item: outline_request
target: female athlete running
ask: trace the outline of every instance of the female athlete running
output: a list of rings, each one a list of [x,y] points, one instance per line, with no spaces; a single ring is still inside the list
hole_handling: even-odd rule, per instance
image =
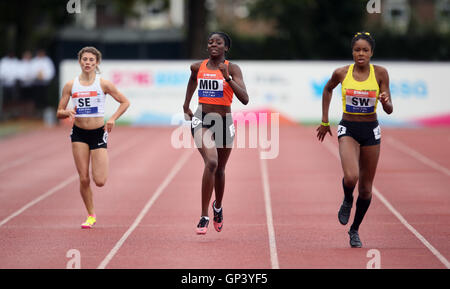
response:
[[[207,49],[209,54],[209,58],[191,65],[191,74],[188,84],[183,108],[186,118],[191,120],[191,131],[196,144],[205,164],[202,181],[202,202],[201,217],[196,229],[197,234],[206,234],[209,222],[208,211],[210,199],[214,187],[216,200],[213,202],[214,226],[219,233],[223,227],[223,215],[222,202],[225,184],[225,167],[231,152],[235,133],[233,121],[231,115],[231,106],[233,94],[245,105],[249,101],[241,70],[239,66],[226,60],[225,56],[231,47],[231,38],[223,32],[214,32],[209,35]],[[194,115],[189,107],[191,99],[198,86],[199,105]]]
[[[339,150],[344,176],[342,182],[344,193],[344,199],[337,216],[343,226],[348,222],[353,202],[353,191],[357,183],[359,194],[356,204],[356,210],[353,223],[348,233],[351,247],[361,247],[362,243],[359,236],[358,230],[371,202],[372,194],[372,186],[375,175],[380,152],[381,132],[376,113],[378,99],[381,103],[384,111],[389,115],[394,111],[389,88],[389,76],[387,70],[381,66],[369,64],[374,51],[375,41],[368,32],[359,32],[353,38],[351,44],[354,64],[336,69],[324,89],[322,107],[322,123],[317,129],[317,137],[322,142],[327,133],[332,135],[329,124],[328,113],[333,90],[340,82],[342,86],[343,115],[338,127]]]
[[[90,185],[89,165],[91,164],[92,168],[92,177],[95,183],[98,187],[102,187],[107,180],[109,163],[107,148],[108,135],[114,127],[116,120],[126,111],[129,106],[129,100],[109,81],[105,80],[98,75],[98,66],[101,60],[101,54],[95,47],[85,47],[78,52],[78,59],[81,69],[81,74],[74,79],[65,84],[59,104],[56,116],[60,119],[69,118],[74,119],[74,123],[71,134],[72,150],[75,163],[79,175],[80,187],[80,192],[88,214],[86,221],[80,226],[83,228],[91,228],[96,222],[92,192]],[[104,123],[105,99],[107,94],[111,95],[120,104],[116,112],[107,120],[106,125]],[[67,109],[67,105],[71,98],[74,109]]]

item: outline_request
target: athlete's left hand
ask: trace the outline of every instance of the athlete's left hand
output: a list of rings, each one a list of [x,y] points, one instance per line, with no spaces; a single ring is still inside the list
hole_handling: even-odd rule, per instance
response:
[[[316,130],[317,132],[317,137],[320,142],[324,142],[323,141],[327,133],[331,135],[329,136],[332,136],[332,133],[329,125],[327,126],[320,125]]]
[[[115,121],[113,120],[108,120],[104,128],[105,131],[109,133],[110,133],[115,124]]]
[[[229,79],[230,78],[228,70],[228,66],[223,63],[220,63],[218,67],[222,74],[225,79]]]
[[[379,98],[380,102],[384,105],[388,103],[389,103],[390,99],[390,98],[387,92],[382,92],[379,96]]]

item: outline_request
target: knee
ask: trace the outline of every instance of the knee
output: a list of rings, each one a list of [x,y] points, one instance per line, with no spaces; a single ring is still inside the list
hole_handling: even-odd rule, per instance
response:
[[[344,184],[346,187],[353,188],[355,187],[358,181],[359,177],[359,175],[357,174],[346,174],[344,177]]]
[[[94,178],[94,181],[97,187],[102,187],[104,186],[106,182],[106,178],[100,178],[102,179],[96,178],[98,179]]]
[[[205,162],[205,167],[211,172],[215,172],[217,170],[218,162],[216,159],[207,159]]]
[[[225,176],[225,168],[217,168],[215,172],[215,176],[220,178]]]
[[[90,180],[89,176],[80,176],[80,186],[85,187],[89,186],[90,184]]]
[[[363,199],[370,199],[372,196],[372,184],[362,184],[360,185],[359,186],[359,197]]]

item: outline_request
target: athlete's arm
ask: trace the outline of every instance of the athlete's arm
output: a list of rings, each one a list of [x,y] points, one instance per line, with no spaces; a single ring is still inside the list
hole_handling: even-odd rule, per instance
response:
[[[75,117],[76,112],[76,108],[70,109],[66,109],[68,103],[70,99],[72,87],[73,85],[73,81],[68,81],[70,82],[66,83],[63,89],[61,98],[58,106],[56,115],[58,119],[73,118]]]
[[[234,93],[239,100],[245,105],[247,105],[249,101],[249,97],[247,93],[246,88],[241,70],[239,66],[235,64],[229,63],[228,69],[226,65],[221,63],[219,67],[225,79],[232,79],[228,82]]]
[[[380,89],[379,99],[383,107],[383,109],[387,114],[391,114],[393,111],[393,106],[390,92],[389,83],[389,76],[387,71],[384,67],[378,66],[373,66],[375,67],[376,77],[379,81],[379,85]]]
[[[185,115],[185,119],[187,120],[191,120],[193,116],[193,114],[189,107],[190,106],[190,102],[195,91],[197,87],[197,75],[200,68],[201,62],[193,63],[190,67],[191,73],[190,77],[188,81],[186,92],[185,99],[183,106],[183,110]]]
[[[110,117],[105,126],[105,130],[109,133],[115,125],[115,121],[127,110],[130,104],[129,100],[117,89],[113,83],[107,80],[101,79],[101,87],[105,94],[109,94],[110,95],[120,104],[118,108],[114,114]]]
[[[322,98],[322,123],[329,123],[329,108],[332,96],[333,90],[343,79],[343,75],[345,75],[345,70],[349,68],[344,67],[343,68],[339,68],[334,71],[331,78],[326,84],[323,91]],[[322,142],[328,132],[332,136],[331,130],[329,125],[327,126],[320,125],[317,129],[317,138]]]

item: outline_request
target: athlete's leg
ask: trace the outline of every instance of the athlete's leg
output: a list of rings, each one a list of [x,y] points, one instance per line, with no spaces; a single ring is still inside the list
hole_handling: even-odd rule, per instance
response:
[[[109,168],[109,160],[106,148],[100,148],[92,150],[91,151],[92,173],[93,179],[95,184],[99,187],[101,187],[105,185],[108,176]]]
[[[72,142],[72,150],[75,163],[79,176],[80,188],[80,192],[84,203],[86,208],[89,215],[95,215],[94,209],[92,193],[90,186],[89,166],[90,156],[90,152],[88,144],[80,142]]]
[[[367,211],[371,201],[372,195],[372,188],[378,162],[380,150],[380,145],[364,146],[360,148],[360,167],[359,182],[358,186],[359,194],[356,206],[355,218],[353,223],[350,229],[358,230],[361,223]]]
[[[204,170],[202,178],[202,202],[201,200],[202,208],[202,216],[208,216],[208,210],[209,204],[214,186],[215,177],[215,173],[218,165],[218,156],[216,146],[214,141],[212,132],[206,128],[202,128],[195,131],[194,135],[194,139],[200,153],[204,161]]]
[[[360,147],[358,142],[353,138],[349,136],[344,136],[339,138],[339,151],[341,162],[342,167],[344,175],[344,179],[343,183],[346,187],[350,188],[354,188],[358,182],[359,176],[359,163]]]
[[[343,136],[339,138],[339,149],[342,167],[343,168],[344,176],[342,180],[342,185],[344,193],[344,199],[342,203],[338,212],[338,218],[339,222],[343,225],[347,224],[349,220],[353,203],[353,192],[355,187],[358,180],[359,170],[359,144],[356,140],[349,136]]]
[[[219,148],[217,149],[218,155],[218,166],[215,173],[215,201],[216,201],[215,205],[218,209],[222,207],[222,201],[224,193],[225,183],[225,168],[230,155],[232,150],[232,148]]]

